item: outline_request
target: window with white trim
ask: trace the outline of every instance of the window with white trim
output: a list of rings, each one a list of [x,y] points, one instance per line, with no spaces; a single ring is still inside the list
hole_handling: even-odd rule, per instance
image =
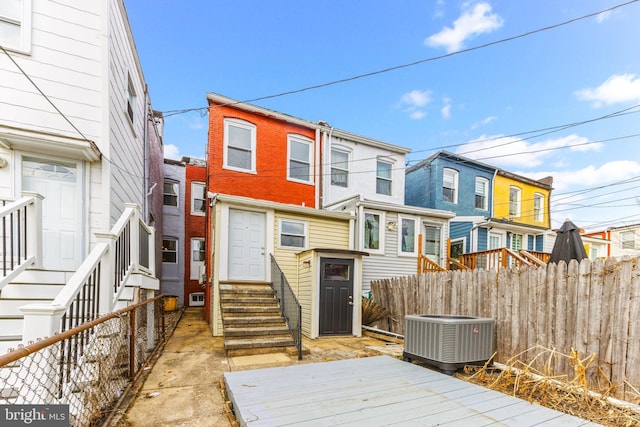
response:
[[[376,179],[376,194],[391,195],[392,179],[392,164],[388,162],[381,160],[377,160]]]
[[[31,47],[31,0],[2,0],[0,3],[0,45],[7,49],[17,51],[24,53],[30,53]]]
[[[423,250],[425,255],[432,261],[440,265],[441,258],[442,234],[442,230],[441,226],[436,225],[424,224],[424,245]]]
[[[205,257],[205,238],[191,238],[190,245],[191,243],[190,270],[190,280],[197,280],[204,265]]]
[[[534,206],[534,220],[538,222],[543,222],[544,220],[544,197],[545,196],[540,193],[535,193],[533,202]]]
[[[279,224],[279,237],[280,247],[302,249],[306,249],[307,239],[307,222],[303,221],[284,219],[280,219]]]
[[[521,192],[520,188],[511,185],[509,195],[509,215],[510,219],[520,217],[521,207]]]
[[[475,182],[475,208],[484,210],[488,210],[488,186],[489,182],[486,178],[480,177],[476,177]]]
[[[332,148],[331,153],[331,184],[337,186],[344,187],[348,187],[349,166],[349,157],[350,153],[348,152]]]
[[[313,145],[311,141],[302,137],[294,135],[288,135],[288,167],[287,178],[294,181],[298,181],[306,183],[312,182],[312,167]]]
[[[399,252],[406,255],[409,254],[417,255],[416,238],[416,226],[417,222],[415,218],[399,217],[399,223],[398,232],[400,233],[399,240]]]
[[[191,214],[200,216],[205,214],[206,209],[206,205],[205,184],[201,182],[191,182]]]
[[[178,205],[179,187],[179,183],[176,181],[168,179],[164,179],[164,189],[163,204],[166,206],[170,206],[177,207]]]
[[[621,249],[637,249],[640,245],[638,245],[636,241],[637,237],[635,233],[636,232],[630,231],[626,232],[622,232],[621,235]]]
[[[134,86],[130,75],[128,75],[127,94],[127,102],[126,109],[127,115],[132,123],[134,122],[134,110],[136,102],[136,94]]]
[[[382,217],[380,213],[365,212],[365,220],[363,225],[364,229],[363,232],[363,248],[370,250],[377,251],[381,250],[381,225]]]
[[[458,203],[458,172],[455,170],[447,168],[444,168],[443,173],[443,201],[454,203]]]
[[[176,238],[164,237],[162,241],[162,263],[177,264],[178,262],[178,253],[177,249],[178,245],[178,241]]]
[[[255,173],[256,167],[256,126],[248,122],[241,120],[228,118],[224,120],[224,160],[223,167],[239,171]]]

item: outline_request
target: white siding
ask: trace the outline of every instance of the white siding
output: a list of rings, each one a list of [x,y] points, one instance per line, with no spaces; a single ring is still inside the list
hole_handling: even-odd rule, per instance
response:
[[[100,68],[102,35],[100,18],[101,2],[54,2],[47,0],[32,0],[32,47],[30,55],[11,52],[12,57],[45,94],[72,122],[87,138],[99,142],[101,131],[100,127],[102,100],[100,93],[102,77]],[[45,99],[3,52],[0,56],[0,125],[52,133],[78,138],[83,138]]]
[[[110,202],[111,221],[114,222],[122,212],[124,203],[136,203],[142,206],[144,202],[144,140],[145,106],[144,80],[126,16],[119,0],[110,0],[109,21],[110,46],[109,51],[109,124],[111,149],[107,155],[107,160],[110,164]],[[136,95],[132,123],[127,114],[127,99],[129,84],[130,78]]]
[[[327,149],[324,162],[325,166],[325,175],[323,186],[323,207],[360,193],[365,199],[393,203],[402,205],[404,203],[405,155],[401,153],[384,148],[332,137],[331,142]],[[348,187],[335,186],[331,184],[331,149],[332,145],[341,150],[350,151]],[[390,196],[376,193],[376,183],[377,161],[378,157],[382,160],[392,162],[392,187]]]

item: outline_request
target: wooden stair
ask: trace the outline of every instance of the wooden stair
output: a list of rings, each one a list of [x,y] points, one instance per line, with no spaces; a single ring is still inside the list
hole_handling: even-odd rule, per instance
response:
[[[220,285],[221,311],[222,311],[224,342],[225,350],[228,356],[252,355],[285,351],[296,346],[281,311],[272,289],[268,283],[260,284],[230,283]]]

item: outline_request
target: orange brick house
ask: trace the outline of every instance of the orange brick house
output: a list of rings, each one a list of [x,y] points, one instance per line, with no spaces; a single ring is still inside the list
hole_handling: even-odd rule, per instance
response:
[[[241,103],[211,92],[208,96],[209,108],[209,129],[207,155],[209,172],[208,183],[208,191],[221,194],[228,194],[262,200],[316,208],[317,159],[319,155],[316,132],[317,124],[263,108]]]
[[[206,224],[206,208],[207,204],[206,189],[206,163],[202,160],[193,158],[183,157],[185,164],[185,191],[184,216],[185,220],[184,227],[185,262],[184,271],[184,296],[185,306],[204,306],[205,301],[204,288],[204,276]]]

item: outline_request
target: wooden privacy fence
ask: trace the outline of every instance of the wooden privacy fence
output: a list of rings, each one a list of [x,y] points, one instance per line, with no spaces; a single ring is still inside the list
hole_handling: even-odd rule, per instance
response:
[[[404,316],[410,314],[453,314],[493,318],[496,322],[496,361],[503,362],[518,354],[520,360],[542,370],[549,366],[552,373],[574,378],[576,374],[566,357],[535,358],[540,346],[568,355],[574,348],[582,358],[595,353],[593,365],[587,371],[587,380],[594,390],[603,386],[599,368],[615,387],[614,393],[616,397],[635,402],[640,402],[640,300],[640,258],[626,258],[620,261],[610,258],[605,261],[584,259],[580,264],[574,260],[567,265],[563,262],[542,267],[509,268],[498,271],[472,270],[427,273],[418,275],[371,281],[372,299],[391,311],[389,322],[383,321],[377,326],[404,335]]]

